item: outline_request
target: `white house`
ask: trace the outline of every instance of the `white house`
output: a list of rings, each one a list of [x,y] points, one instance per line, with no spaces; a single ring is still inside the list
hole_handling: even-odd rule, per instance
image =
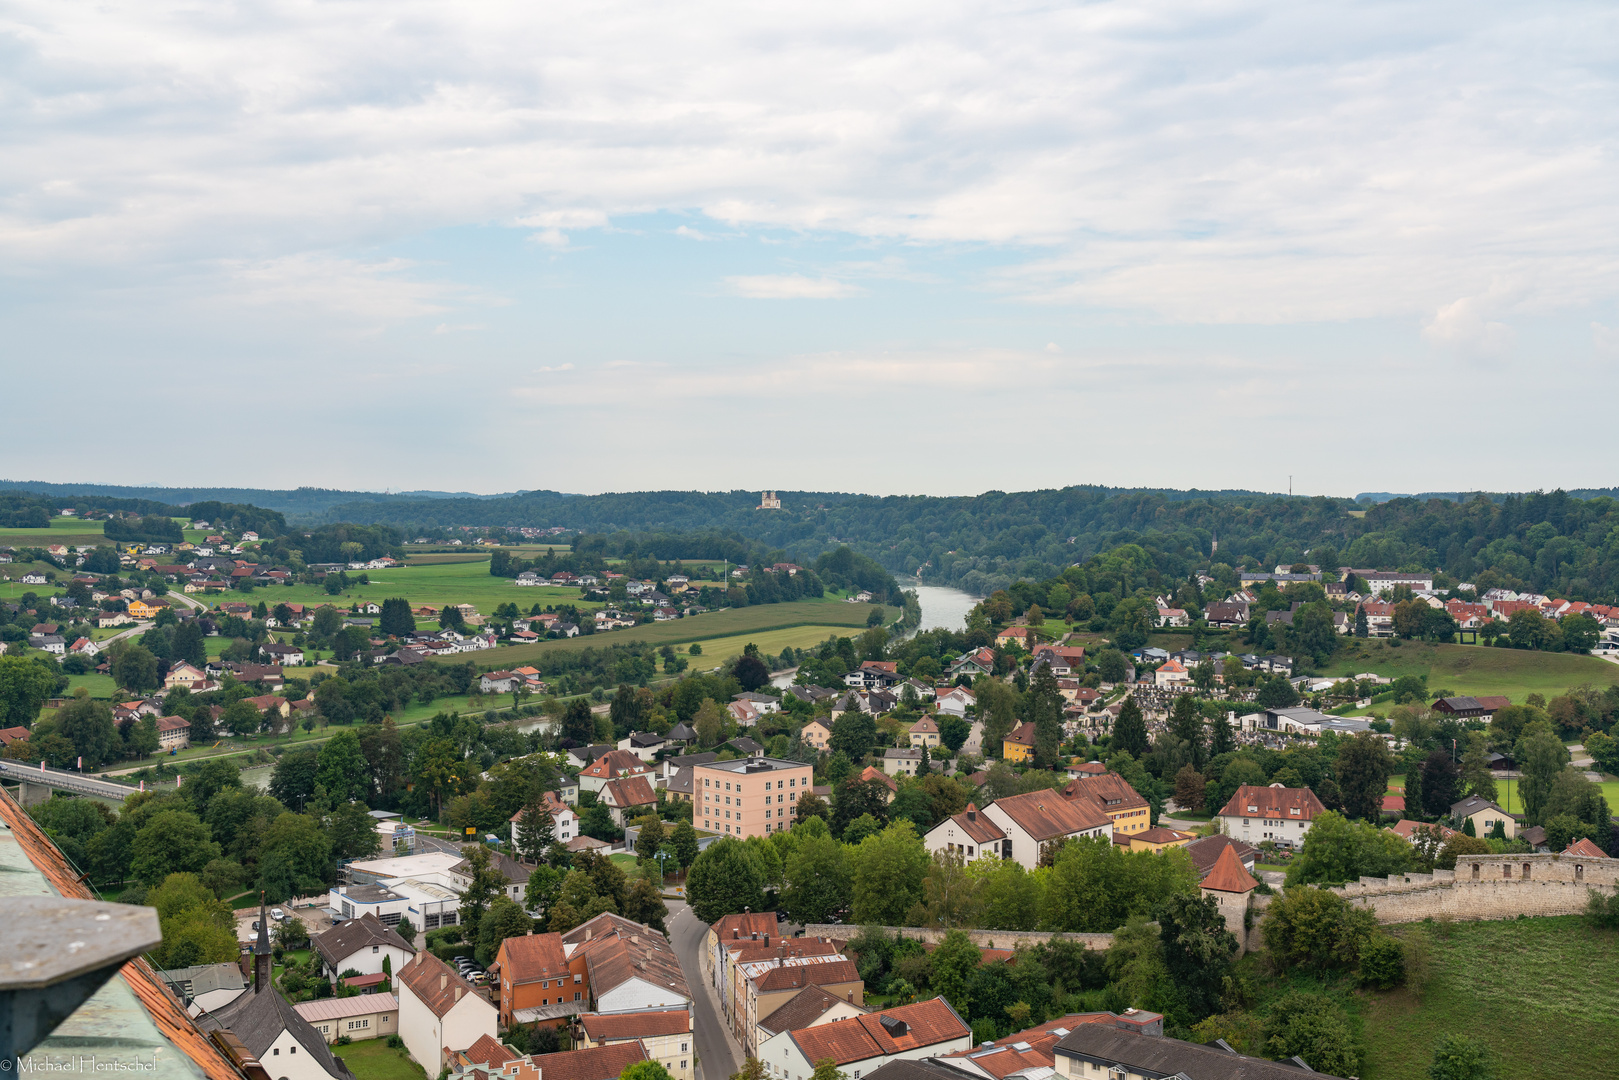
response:
[[[603,913],[561,936],[570,962],[583,955],[596,1013],[616,1013],[691,1007],[692,997],[672,944],[663,934],[615,914]]]
[[[1042,848],[1048,843],[1059,843],[1066,839],[1096,836],[1112,838],[1114,822],[1088,799],[1067,799],[1060,792],[1045,790],[999,799],[984,808],[983,813],[1006,837],[1002,844],[1002,858],[1010,858],[1030,871],[1038,867]]]
[[[396,979],[399,1008],[399,1032],[411,1057],[431,1076],[435,1076],[448,1064],[447,1054],[468,1048],[482,1036],[497,1038],[498,1011],[495,1006],[440,959],[423,949]]]
[[[937,1057],[971,1048],[972,1031],[942,996],[930,1000],[886,1010],[858,1015],[806,1028],[779,1032],[760,1043],[758,1057],[772,1076],[785,1080],[807,1080],[814,1072],[816,1062],[829,1059],[851,1080],[858,1080],[891,1061]]]
[[[553,792],[545,792],[545,806],[552,816],[553,830],[555,841],[564,845],[570,840],[579,835],[579,815]],[[514,844],[521,844],[519,833],[522,828],[523,810],[519,809],[510,819],[512,827]]]
[[[1289,788],[1276,784],[1270,786],[1244,785],[1238,789],[1218,815],[1225,834],[1255,846],[1267,839],[1287,847],[1301,846],[1314,818],[1327,810],[1310,788]]]
[[[244,993],[215,1012],[200,1014],[195,1022],[204,1031],[227,1030],[236,1036],[262,1065],[272,1080],[354,1080],[353,1075],[340,1058],[334,1056],[325,1039],[273,988],[264,985],[256,992]]]
[[[416,951],[393,928],[384,925],[375,915],[369,914],[349,920],[311,938],[311,946],[321,960],[323,969],[334,986],[343,972],[352,970],[362,975],[382,973],[386,969],[391,973],[400,972]]]
[[[398,1034],[398,1000],[393,993],[375,993],[348,997],[320,999],[294,1004],[293,1009],[330,1044],[343,1036],[355,1041]]]
[[[924,844],[929,853],[935,855],[957,854],[967,863],[985,855],[1002,856],[1007,837],[1004,831],[986,817],[973,803],[969,803],[966,810],[939,823],[924,836]]]
[[[972,690],[966,687],[957,686],[937,695],[938,712],[942,715],[965,717],[969,708],[975,706],[975,697]]]

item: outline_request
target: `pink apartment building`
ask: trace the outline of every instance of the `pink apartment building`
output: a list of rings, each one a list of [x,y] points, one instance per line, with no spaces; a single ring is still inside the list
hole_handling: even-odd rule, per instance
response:
[[[804,763],[764,757],[752,757],[744,759],[712,762],[694,766],[694,817],[698,827],[716,833],[741,837],[762,836],[791,827],[797,798],[812,787],[812,767]]]

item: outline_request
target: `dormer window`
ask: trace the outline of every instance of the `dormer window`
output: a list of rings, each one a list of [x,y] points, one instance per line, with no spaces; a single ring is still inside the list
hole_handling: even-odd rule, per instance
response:
[[[1289,809],[1290,815],[1296,817],[1301,815],[1301,811],[1298,807],[1294,807]]]
[[[1257,813],[1259,808],[1255,805],[1249,805],[1246,810],[1250,813]]]

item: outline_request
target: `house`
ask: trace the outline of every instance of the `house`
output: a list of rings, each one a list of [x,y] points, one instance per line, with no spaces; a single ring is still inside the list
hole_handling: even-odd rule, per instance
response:
[[[190,664],[183,662],[172,667],[164,681],[164,689],[170,689],[179,686],[189,689],[198,683],[206,680],[206,674]]]
[[[1245,601],[1218,601],[1207,604],[1204,614],[1205,620],[1210,628],[1238,628],[1247,626],[1250,616],[1250,604]]]
[[[194,1017],[203,1012],[214,1012],[247,992],[248,984],[239,966],[234,963],[217,963],[165,970],[158,973],[187,1007],[188,1014]]]
[[[1037,791],[996,800],[982,811],[1006,836],[1001,845],[1001,857],[1015,861],[1029,870],[1037,868],[1044,845],[1090,836],[1112,837],[1113,821],[1087,798],[1069,799],[1054,791]]]
[[[196,1026],[204,1031],[228,1031],[261,1063],[268,1076],[281,1080],[355,1080],[341,1058],[333,1055],[325,1039],[282,995],[269,985],[267,973],[263,984],[255,987],[253,992],[244,993],[215,1011],[198,1014]]]
[[[50,654],[58,656],[64,656],[68,645],[61,635],[45,635],[30,638],[30,647],[41,649]]]
[[[800,738],[804,745],[813,748],[818,751],[826,752],[831,734],[830,726],[818,720],[813,720],[804,725],[800,732]]]
[[[1116,839],[1122,834],[1135,834],[1147,831],[1151,825],[1150,804],[1119,775],[1104,769],[1101,773],[1088,772],[1073,779],[1060,791],[1065,799],[1085,799],[1113,822],[1112,834]]]
[[[1035,726],[1033,722],[1023,722],[1009,732],[1003,741],[1003,759],[1010,763],[1030,762],[1034,759],[1035,745]]]
[[[504,880],[504,894],[521,906],[524,900],[531,871],[518,860],[498,851],[489,851],[489,869],[500,874]],[[470,859],[465,859],[450,867],[448,873],[451,886],[463,895],[472,883],[473,867]]]
[[[44,574],[36,571],[25,573],[21,580],[23,584],[32,585],[45,585],[47,580]]]
[[[167,751],[177,749],[186,749],[189,745],[189,737],[190,721],[178,716],[168,716],[157,719],[156,724],[160,751]]]
[[[1195,834],[1162,827],[1155,827],[1136,833],[1122,833],[1115,831],[1113,838],[1114,844],[1128,851],[1146,851],[1156,853],[1172,848],[1183,847],[1195,838]]]
[[[135,621],[126,611],[102,611],[97,616],[97,627],[106,628],[129,624]]]
[[[852,1080],[870,1074],[891,1061],[935,1057],[969,1048],[973,1032],[942,996],[923,1002],[850,1017],[807,1028],[776,1033],[758,1045],[758,1058],[772,1076],[790,1080],[811,1077],[817,1062],[830,1060]]]
[[[1039,645],[1034,652],[1035,665],[1043,663],[1049,665],[1053,673],[1060,678],[1083,672],[1084,668],[1085,649],[1083,647],[1052,645]]]
[[[755,1021],[750,1048],[752,1053],[757,1053],[757,1046],[780,1032],[801,1030],[861,1015],[867,1011],[863,1006],[822,986],[813,983],[802,988]]]
[[[582,1037],[582,1049],[627,1044],[638,1044],[649,1061],[660,1062],[674,1080],[690,1080],[695,1074],[694,1038],[690,1011],[683,1009],[673,1009],[614,1014],[591,1013],[580,1017],[578,1024]]]
[[[707,831],[742,837],[763,836],[792,826],[792,810],[800,794],[812,785],[812,766],[799,762],[752,755],[746,758],[729,761],[715,761],[694,767],[694,821]]]
[[[486,694],[502,694],[512,692],[519,678],[511,672],[502,670],[487,672],[480,677],[480,692]]]
[[[745,948],[767,942],[774,936],[779,940],[776,918],[769,912],[746,912],[726,915],[709,926],[699,958],[702,976],[713,986],[721,991],[722,1007],[726,1006],[730,985],[731,957]]]
[[[584,985],[584,971],[572,971],[559,933],[540,933],[505,939],[500,945],[495,959],[489,969],[489,976],[499,988],[499,1016],[502,1027],[512,1026],[517,1011],[522,1010],[535,1022],[557,1027],[587,1009],[588,986]]]
[[[1161,687],[1183,685],[1190,681],[1190,675],[1185,666],[1175,659],[1171,658],[1156,669],[1154,673],[1154,685]]]
[[[619,741],[616,748],[633,754],[643,761],[650,763],[667,744],[665,737],[654,732],[631,732],[627,738]]]
[[[488,1080],[614,1080],[630,1067],[648,1059],[639,1040],[592,1047],[517,1058],[496,1068],[478,1070],[467,1075],[467,1080],[474,1080],[478,1073],[487,1076]]]
[[[924,717],[912,725],[908,734],[910,746],[914,749],[925,747],[935,751],[940,745],[938,724],[930,717]]]
[[[447,1065],[451,1053],[469,1047],[482,1036],[497,1037],[498,1012],[495,1007],[446,963],[424,949],[396,974],[400,1034],[411,1057],[433,1076]]]
[[[888,748],[883,751],[883,771],[892,776],[916,776],[919,770],[923,750],[907,748]]]
[[[864,1014],[864,984],[854,963],[836,950],[839,946],[828,940],[778,942],[771,955],[757,955],[773,951],[767,948],[739,958],[738,976],[742,983],[732,1024],[749,1055],[756,1054],[760,1040],[759,1024],[808,987],[816,987],[856,1008],[854,1015]]]
[[[1455,830],[1441,824],[1430,824],[1408,819],[1400,819],[1385,829],[1411,842],[1420,830],[1428,830],[1434,832],[1441,841],[1457,834]],[[1532,829],[1522,829],[1518,835],[1537,848],[1544,843],[1544,830],[1539,827]],[[1538,829],[1538,837],[1530,835]]]
[[[1458,718],[1477,718],[1487,721],[1493,718],[1495,712],[1510,705],[1510,699],[1504,696],[1487,696],[1481,697],[1461,696],[1439,698],[1431,706],[1432,710]]]
[[[579,816],[556,792],[545,792],[544,797],[544,808],[551,814],[553,834],[555,842],[565,845],[572,839],[579,835]],[[515,844],[520,844],[519,832],[523,827],[522,822],[524,811],[520,809],[509,818]]]
[[[1168,607],[1156,608],[1156,617],[1157,625],[1161,627],[1185,627],[1190,625],[1190,620],[1187,612],[1183,609]]]
[[[873,766],[867,766],[857,779],[856,783],[866,783],[874,781],[881,784],[887,789],[887,793],[884,797],[887,803],[899,792],[897,782],[885,772]]]
[[[268,662],[274,664],[296,666],[304,663],[304,653],[302,647],[279,643],[270,643],[261,647],[261,651],[265,654]]]
[[[1495,803],[1476,795],[1472,795],[1452,805],[1450,809],[1450,815],[1457,829],[1465,831],[1465,824],[1470,821],[1477,837],[1484,838],[1490,836],[1497,824],[1501,825],[1506,840],[1516,838],[1517,824],[1513,817]]]
[[[330,1044],[343,1036],[355,1041],[398,1034],[398,998],[392,992],[337,998],[318,999],[294,1004],[293,1009]]]
[[[101,650],[97,644],[86,637],[80,637],[69,647],[68,652],[92,657],[98,654]]]
[[[969,803],[965,810],[939,823],[924,836],[924,845],[930,854],[957,854],[967,863],[985,854],[1000,856],[1002,844],[1007,838],[1005,832],[978,809],[974,803]]]
[[[1609,858],[1608,853],[1604,851],[1590,839],[1582,837],[1569,845],[1561,854],[1581,858]]]
[[[570,965],[582,960],[590,998],[596,1012],[611,1013],[691,1007],[692,997],[672,944],[663,934],[615,914],[603,913],[562,935],[563,948],[569,955]]]
[[[1363,601],[1358,608],[1358,612],[1365,614],[1368,636],[1385,638],[1393,636],[1393,604],[1374,601]]]
[[[756,713],[763,715],[779,712],[781,707],[779,698],[753,692],[745,692],[733,696],[732,700],[738,702],[744,701],[750,704]]]
[[[632,819],[655,811],[657,799],[647,775],[636,775],[609,780],[605,783],[598,796],[600,802],[607,807],[615,824],[622,829]]]
[[[128,601],[127,610],[132,617],[138,620],[155,619],[159,611],[169,606],[167,601],[155,598],[151,599],[136,598]]]
[[[650,767],[636,755],[627,750],[622,750],[612,747],[594,758],[579,774],[579,785],[582,790],[599,793],[609,780],[646,774]]]
[[[1326,808],[1309,788],[1289,788],[1277,784],[1269,786],[1242,785],[1218,814],[1225,834],[1255,845],[1267,839],[1285,847],[1300,846],[1315,817],[1326,812]]]
[[[749,701],[732,701],[726,705],[727,713],[739,727],[749,727],[756,726],[761,715]]]
[[[1028,650],[1032,650],[1033,645],[1039,640],[1036,633],[1031,627],[1020,625],[1015,625],[1006,628],[996,635],[995,642],[997,646],[1016,644]]]
[[[992,674],[994,667],[994,652],[986,646],[964,654],[951,663],[948,674],[953,679],[963,675],[975,676],[981,674]]]
[[[964,718],[970,708],[975,707],[975,695],[970,688],[958,686],[938,694],[936,699],[939,714]]]
[[[1433,592],[1433,575],[1426,573],[1400,573],[1350,569],[1347,573],[1352,574],[1362,582],[1367,592],[1375,596],[1391,591],[1398,585],[1406,585],[1414,592]]]

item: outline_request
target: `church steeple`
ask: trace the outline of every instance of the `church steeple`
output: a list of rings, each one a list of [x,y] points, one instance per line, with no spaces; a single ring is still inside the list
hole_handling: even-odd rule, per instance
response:
[[[253,953],[254,957],[253,988],[255,994],[271,987],[273,958],[268,934],[266,909],[262,890],[261,893],[260,918],[258,924],[258,934]]]

